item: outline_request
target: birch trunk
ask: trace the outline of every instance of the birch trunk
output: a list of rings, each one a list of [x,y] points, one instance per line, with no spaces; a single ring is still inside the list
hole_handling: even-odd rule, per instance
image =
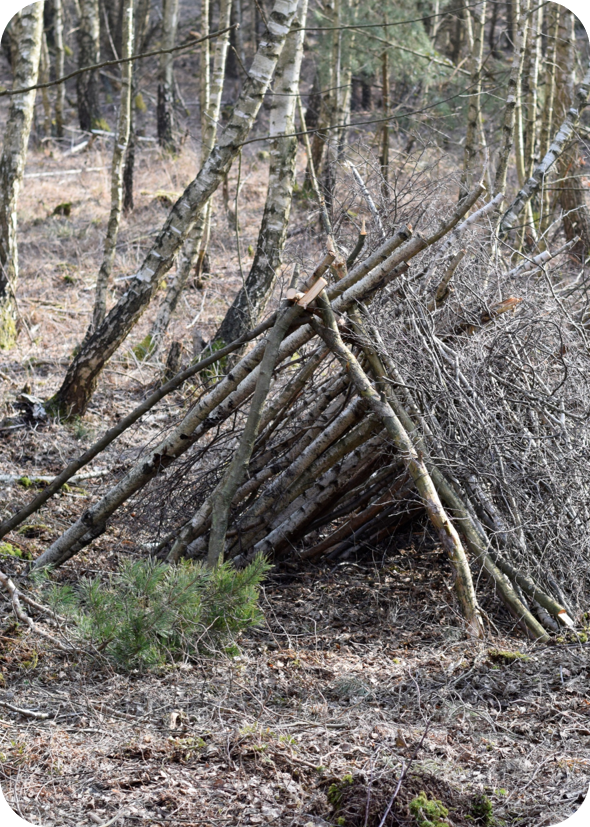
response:
[[[510,232],[527,203],[540,189],[548,172],[562,153],[573,135],[581,113],[588,104],[588,99],[590,92],[590,67],[575,94],[574,104],[568,111],[544,158],[536,167],[532,175],[527,181],[501,219],[499,229],[499,233],[503,238]]]
[[[300,0],[299,10],[277,66],[270,117],[270,132],[271,136],[269,180],[265,207],[253,262],[245,283],[236,296],[215,336],[215,342],[231,342],[254,325],[263,312],[274,287],[281,262],[291,207],[297,148],[297,137],[280,137],[295,132],[295,113],[298,91],[300,69],[303,53],[303,40],[307,9],[307,0]]]
[[[207,247],[211,214],[211,204],[209,200],[181,251],[174,280],[170,285],[160,306],[150,333],[150,352],[154,353],[161,345],[173,314],[186,283],[198,260],[204,256]],[[205,163],[213,148],[217,133],[229,43],[229,32],[216,39],[213,62],[213,70],[210,74],[210,41],[205,41],[201,59],[203,74],[201,81],[201,164]],[[219,30],[230,26],[232,0],[221,0],[220,9]],[[209,26],[209,1],[204,0],[202,24],[203,31],[207,33]]]
[[[130,133],[123,175],[123,212],[128,213],[134,209],[134,178],[135,156],[137,141],[135,130],[135,104],[137,93],[136,75],[132,72],[132,79],[130,117]],[[150,0],[138,0],[135,18],[134,54],[143,53],[149,23],[150,11]]]
[[[509,159],[513,146],[516,121],[516,110],[520,86],[520,81],[523,65],[524,22],[524,16],[520,12],[520,0],[515,0],[513,12],[518,23],[515,28],[514,47],[512,65],[508,83],[508,88],[502,126],[502,140],[496,170],[494,188],[496,192],[505,192]]]
[[[463,169],[460,191],[460,197],[464,197],[470,189],[473,183],[473,177],[478,154],[477,139],[481,115],[482,68],[483,48],[485,32],[486,10],[487,0],[482,1],[465,10],[466,15],[471,15],[473,32],[473,49],[471,53],[471,64],[470,69],[472,90],[469,98]]]
[[[103,260],[97,278],[95,299],[92,321],[87,335],[91,335],[102,323],[106,315],[106,306],[108,282],[114,262],[123,204],[123,180],[125,159],[129,141],[132,80],[133,65],[131,61],[121,64],[121,87],[120,104],[116,136],[114,142],[111,170],[111,207],[104,247]],[[133,52],[134,36],[134,0],[122,0],[124,4],[122,19],[121,58],[130,57]]]
[[[162,147],[171,152],[176,152],[174,137],[174,114],[173,110],[174,98],[173,54],[164,54],[160,56],[159,79],[157,94],[157,133],[159,142]],[[162,41],[161,46],[165,49],[172,49],[175,44],[178,21],[178,0],[163,0]]]
[[[98,63],[100,58],[100,33],[99,0],[79,0],[78,4],[80,13],[78,31],[78,41],[79,49],[78,62],[80,68]],[[101,123],[98,76],[97,71],[94,70],[77,75],[77,97],[79,124],[82,130],[89,132]]]
[[[149,253],[133,278],[127,291],[109,313],[100,327],[86,343],[69,368],[61,388],[53,399],[54,407],[70,416],[84,413],[103,367],[126,337],[146,308],[163,277],[170,268],[183,242],[192,229],[210,197],[220,184],[249,132],[265,95],[297,7],[297,0],[277,0],[269,21],[269,30],[253,60],[248,79],[239,96],[231,118],[215,148],[196,177],[176,203]]]
[[[563,226],[567,242],[577,237],[580,239],[572,249],[572,253],[583,263],[590,250],[590,213],[586,201],[585,191],[580,179],[582,172],[579,161],[580,151],[579,139],[573,137],[557,160],[557,177],[560,182],[559,199],[563,214]],[[560,122],[572,104],[574,96],[575,62],[575,38],[574,15],[563,6],[561,10],[557,55],[557,64],[558,80],[555,101],[555,118]]]
[[[18,274],[17,225],[17,207],[18,197],[23,178],[35,99],[35,90],[10,97],[8,118],[4,132],[3,152],[0,161],[0,349],[11,347],[16,339],[16,305],[15,294]],[[14,88],[25,88],[37,84],[43,28],[43,2],[38,2],[26,7],[14,18],[11,26],[15,55],[13,81]]]
[[[65,53],[63,39],[63,9],[62,0],[54,0],[54,38],[55,60],[55,72],[57,78],[63,77],[65,69]],[[61,138],[64,136],[64,119],[65,85],[60,83],[56,88],[55,99],[55,131],[56,137]]]
[[[540,131],[539,148],[539,157],[543,160],[549,151],[551,139],[554,129],[554,110],[557,70],[557,55],[560,13],[560,7],[554,3],[550,3],[547,10],[547,35],[549,40],[546,52],[545,91]],[[544,186],[540,200],[540,214],[539,229],[542,238],[550,223],[550,212],[551,200],[550,193]]]

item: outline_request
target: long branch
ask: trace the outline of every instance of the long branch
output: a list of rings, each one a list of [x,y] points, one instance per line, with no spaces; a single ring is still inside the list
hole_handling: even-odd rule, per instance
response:
[[[17,89],[0,91],[0,97],[13,96],[19,94],[23,94],[35,90],[44,89],[59,85],[86,72],[90,72],[96,70],[163,54],[168,54],[192,47],[210,39],[214,39],[230,31],[239,27],[239,23],[226,28],[212,33],[206,36],[193,40],[181,45],[166,49],[160,49],[148,52],[135,54],[125,58],[113,59],[83,67],[57,79],[47,82]]]

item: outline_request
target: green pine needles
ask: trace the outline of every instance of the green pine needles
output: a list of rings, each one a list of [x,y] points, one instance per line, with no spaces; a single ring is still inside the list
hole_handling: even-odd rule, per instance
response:
[[[257,605],[259,585],[271,567],[261,556],[239,572],[227,563],[209,570],[200,563],[184,561],[176,565],[150,560],[127,561],[117,573],[111,574],[106,582],[103,578],[82,579],[77,587],[50,584],[45,597],[55,611],[66,617],[73,625],[80,642],[90,644],[118,666],[126,670],[143,670],[175,662],[199,654],[211,654],[224,650],[235,651],[235,637],[247,627],[260,623],[263,617]]]

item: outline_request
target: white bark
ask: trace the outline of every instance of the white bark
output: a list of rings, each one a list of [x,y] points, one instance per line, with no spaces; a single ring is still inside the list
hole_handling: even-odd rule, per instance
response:
[[[157,132],[160,145],[171,151],[175,151],[174,134],[174,114],[173,110],[174,96],[173,54],[162,54],[160,60],[157,111]],[[163,0],[162,19],[162,39],[161,48],[170,50],[175,44],[178,21],[178,0]]]
[[[203,257],[208,241],[208,232],[211,216],[211,201],[208,202],[185,243],[179,256],[176,274],[164,297],[151,330],[150,352],[155,352],[161,344],[182,292],[199,256]],[[217,129],[219,121],[230,31],[216,39],[212,74],[210,70],[210,41],[204,41],[201,62],[204,74],[201,78],[201,164],[205,163],[213,148],[217,134]],[[230,24],[232,0],[221,0],[219,29],[227,28]],[[209,23],[209,1],[204,0],[202,22],[202,29],[207,32]]]
[[[303,49],[304,30],[307,12],[307,0],[300,0],[298,12],[277,66],[274,87],[275,92],[271,106],[269,130],[271,136],[269,181],[264,212],[258,237],[254,259],[248,276],[227,313],[215,337],[218,342],[231,342],[255,324],[262,314],[276,282],[276,276],[281,264],[291,206],[297,147],[297,137],[281,137],[295,132],[295,114]]]
[[[3,152],[0,161],[0,348],[12,347],[16,336],[16,317],[15,292],[18,275],[17,226],[17,207],[18,197],[23,178],[35,99],[35,90],[11,96],[7,123],[4,132]],[[14,66],[13,88],[27,88],[37,83],[43,27],[43,2],[38,2],[24,8],[13,20],[12,33],[16,56]]]
[[[131,113],[132,62],[122,63],[121,78],[122,82],[117,130],[113,150],[111,170],[111,207],[104,247],[103,261],[97,277],[95,299],[92,322],[89,332],[90,334],[103,322],[106,315],[107,286],[114,262],[123,204],[123,178],[125,158],[129,141]],[[122,58],[130,57],[133,52],[134,34],[134,0],[125,0],[122,18]]]

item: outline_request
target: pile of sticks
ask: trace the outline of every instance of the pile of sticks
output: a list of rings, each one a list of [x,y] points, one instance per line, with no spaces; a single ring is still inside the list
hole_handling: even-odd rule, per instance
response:
[[[20,512],[0,526],[0,537],[11,531],[120,434],[162,398],[198,373],[204,380],[199,396],[185,416],[37,559],[35,566],[61,565],[103,533],[116,511],[133,496],[141,518],[160,510],[165,517],[150,552],[173,563],[184,557],[206,559],[210,567],[227,558],[242,566],[259,554],[308,560],[343,558],[365,544],[378,545],[414,518],[428,519],[454,570],[456,594],[470,634],[481,637],[484,628],[473,579],[483,571],[519,624],[534,639],[545,640],[562,625],[573,626],[572,612],[558,583],[549,577],[540,581],[526,559],[514,564],[515,535],[526,546],[526,533],[516,519],[517,505],[503,509],[501,497],[486,478],[459,468],[462,418],[444,423],[436,388],[447,384],[443,373],[449,364],[456,391],[451,401],[482,420],[485,405],[458,362],[453,343],[478,341],[479,331],[492,330],[524,301],[510,294],[459,319],[456,312],[445,313],[456,272],[466,257],[467,238],[484,230],[497,213],[501,195],[487,200],[479,184],[442,219],[431,223],[427,234],[400,225],[371,253],[363,258],[364,233],[346,259],[329,236],[327,254],[310,276],[301,278],[298,267],[279,309],[258,328],[220,351],[210,354],[163,386],[70,466]],[[505,285],[535,278],[555,255],[567,252],[568,246],[529,259],[503,276]],[[529,450],[544,437],[523,419],[522,403],[504,399],[501,418],[513,416]],[[417,366],[399,364],[388,336],[422,347]],[[256,339],[255,345],[213,378],[204,371]],[[435,365],[421,387],[412,386],[412,370],[418,379],[420,360]],[[484,238],[486,262],[495,253]],[[415,274],[410,270],[412,258],[422,267]],[[436,337],[427,340],[436,318]]]

